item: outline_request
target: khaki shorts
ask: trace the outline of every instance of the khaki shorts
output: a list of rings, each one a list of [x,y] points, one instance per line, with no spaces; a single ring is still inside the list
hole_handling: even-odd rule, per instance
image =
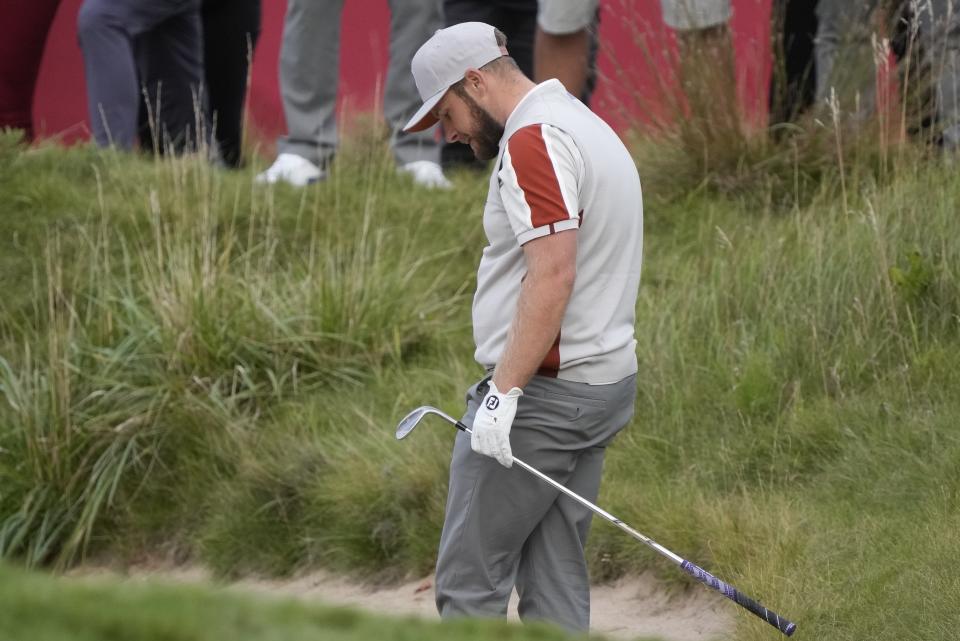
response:
[[[662,9],[664,22],[670,27],[677,30],[689,30],[709,28],[724,24],[731,18],[730,0],[661,0]]]
[[[543,32],[553,35],[561,35],[573,33],[589,27],[593,24],[598,5],[598,0],[538,0],[538,13],[537,22]]]

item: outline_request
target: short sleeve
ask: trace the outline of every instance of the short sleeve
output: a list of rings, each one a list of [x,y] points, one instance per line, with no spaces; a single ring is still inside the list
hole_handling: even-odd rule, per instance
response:
[[[536,124],[519,129],[508,140],[498,172],[500,195],[510,223],[520,245],[540,237],[566,230],[578,228],[580,223],[579,189],[584,173],[583,158],[572,138],[558,128],[545,124]]]

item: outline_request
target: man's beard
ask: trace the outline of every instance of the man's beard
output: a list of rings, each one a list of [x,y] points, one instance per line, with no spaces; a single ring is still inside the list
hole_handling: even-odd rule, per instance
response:
[[[467,93],[463,92],[460,96],[468,106],[477,128],[476,133],[471,135],[471,141],[476,144],[473,149],[476,159],[483,161],[494,159],[499,153],[499,143],[504,133],[504,127],[499,123]]]

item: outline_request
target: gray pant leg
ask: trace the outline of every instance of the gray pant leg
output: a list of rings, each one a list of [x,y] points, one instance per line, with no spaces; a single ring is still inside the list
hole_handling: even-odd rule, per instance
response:
[[[583,629],[589,622],[589,585],[582,550],[590,515],[568,506],[569,499],[517,466],[507,470],[494,460],[471,452],[469,436],[459,433],[454,448],[445,521],[437,563],[436,598],[442,618],[461,616],[504,617],[510,593],[521,570],[524,617],[547,619],[571,629]],[[533,377],[520,400],[510,440],[515,455],[557,481],[584,491],[588,498],[595,498],[601,466],[595,450],[601,450],[631,418],[635,393],[635,376],[610,386],[591,386]],[[482,395],[473,387],[469,394],[465,423],[471,424]],[[571,603],[572,611],[560,611]]]
[[[920,4],[918,8],[919,34],[923,56],[922,66],[930,75],[936,108],[937,129],[941,137],[944,147],[951,150],[960,148],[960,0],[931,0]]]
[[[879,0],[819,0],[816,10],[818,25],[815,41],[816,89],[816,101],[822,104],[831,97],[831,90],[835,91],[842,110],[853,110],[855,95],[860,94],[865,110],[871,110],[875,97],[875,68],[871,43],[871,31],[870,16],[877,6]]]
[[[517,468],[497,470],[498,462],[472,453],[469,435],[458,433],[454,444],[445,517],[439,548],[436,572],[436,604],[440,616],[445,619],[457,617],[505,617],[509,598],[513,587],[519,553],[527,532],[531,531],[551,498],[545,490],[532,484],[535,479],[522,479],[523,471]],[[503,518],[496,518],[498,509],[509,510],[515,522],[506,524]],[[476,409],[476,401],[472,400],[467,415],[462,419],[471,425]],[[510,500],[510,505],[497,506],[495,499],[498,493]],[[496,528],[489,537],[485,536],[484,522]],[[532,514],[531,505],[536,501],[539,514]],[[519,501],[526,508],[521,511],[513,501]]]
[[[279,74],[282,99],[288,134],[278,140],[278,152],[299,155],[322,167],[333,157],[337,144],[336,115],[336,102],[339,74],[340,21],[344,0],[288,0],[280,58]]]
[[[199,11],[199,0],[85,0],[78,15],[78,35],[83,53],[88,95],[88,109],[95,140],[100,147],[115,146],[122,149],[131,149],[136,139],[140,98],[139,80],[135,54],[135,39],[173,16]],[[196,44],[202,60],[202,42],[197,40]]]
[[[588,631],[590,620],[589,578],[584,552],[593,513],[568,497],[559,497],[528,538],[523,549],[516,582],[519,599],[518,613],[523,621],[541,620],[555,623],[571,631]],[[565,486],[594,503],[598,495],[605,451],[605,447],[595,447],[578,455],[574,472]]]
[[[424,132],[404,133],[400,130],[422,103],[410,69],[411,60],[419,47],[431,37],[436,30],[442,27],[442,9],[441,0],[390,0],[391,20],[390,52],[384,99],[384,116],[392,133],[391,142],[396,160],[400,165],[419,160],[439,161],[439,148],[433,127]]]

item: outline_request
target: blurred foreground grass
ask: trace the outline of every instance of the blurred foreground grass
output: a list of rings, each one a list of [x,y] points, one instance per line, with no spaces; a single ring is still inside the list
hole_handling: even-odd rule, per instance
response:
[[[268,599],[201,585],[178,586],[155,583],[132,583],[101,579],[56,579],[0,565],[0,638],[4,641],[102,641],[106,639],[134,639],[138,641],[211,640],[254,641],[258,640],[315,641],[426,641],[446,639],[464,641],[494,638],[515,641],[558,641],[575,638],[547,625],[522,626],[496,621],[460,621],[442,624],[409,618],[398,620],[347,609],[308,604],[290,599]]]

